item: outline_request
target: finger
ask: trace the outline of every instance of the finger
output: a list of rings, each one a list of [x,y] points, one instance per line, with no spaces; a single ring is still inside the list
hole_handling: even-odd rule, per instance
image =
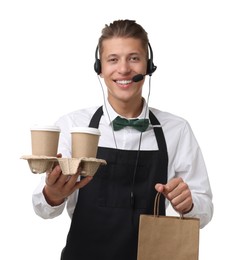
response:
[[[57,158],[61,158],[62,156],[62,154],[60,152],[58,155],[57,153]]]
[[[80,175],[79,173],[75,173],[77,174],[69,175],[67,176],[67,180],[65,184],[65,185],[73,187],[77,182]]]
[[[156,191],[163,194],[165,198],[169,199],[168,196],[168,191],[166,189],[166,185],[164,185],[160,183],[156,184],[155,187]]]
[[[67,184],[67,186],[70,186],[70,184],[68,184],[72,182],[69,182],[71,180],[72,176],[70,175],[66,175],[61,173],[59,176],[59,177],[56,181],[56,183],[55,183],[58,188],[61,188]]]
[[[189,191],[188,185],[184,182],[179,182],[177,186],[173,186],[175,187],[173,189],[169,191],[169,189],[167,195],[168,197],[171,201],[176,198],[178,197],[183,199],[183,194],[184,196],[188,193],[185,191]]]
[[[162,193],[163,193],[164,189],[164,185],[160,183],[157,183],[155,186],[156,191]]]
[[[181,212],[181,213],[189,211],[192,207],[193,203],[192,205],[192,201],[190,197],[188,197],[180,203],[174,206],[175,205],[172,205],[176,211]]]
[[[59,165],[56,165],[54,169],[50,172],[47,172],[46,177],[46,184],[50,186],[56,183],[59,178],[61,174],[61,169]]]
[[[165,191],[167,194],[176,189],[179,185],[179,184],[183,182],[184,181],[180,178],[174,178],[170,180],[165,186]]]
[[[191,199],[191,193],[189,189],[187,189],[183,191],[178,194],[175,191],[175,194],[171,200],[171,204],[175,207],[177,207],[177,205],[179,205],[183,203],[189,199],[187,198]],[[171,194],[169,194],[169,197],[173,195]]]
[[[83,178],[78,182],[76,183],[75,188],[78,189],[82,188],[90,182],[93,178],[92,176],[88,176],[84,178]]]

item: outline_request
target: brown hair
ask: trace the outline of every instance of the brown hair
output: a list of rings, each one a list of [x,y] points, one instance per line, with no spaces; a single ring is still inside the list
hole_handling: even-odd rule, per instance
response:
[[[143,48],[145,48],[147,55],[148,53],[148,42],[149,42],[147,33],[142,26],[136,23],[137,22],[133,20],[129,20],[125,19],[127,20],[118,20],[114,21],[108,25],[104,25],[106,26],[102,29],[102,34],[100,38],[99,37],[98,46],[99,51],[100,55],[102,52],[102,42],[107,39],[110,39],[116,37],[131,38],[140,39],[142,43]]]

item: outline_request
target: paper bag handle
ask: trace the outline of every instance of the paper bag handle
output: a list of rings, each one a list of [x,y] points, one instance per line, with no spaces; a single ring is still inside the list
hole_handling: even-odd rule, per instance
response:
[[[159,215],[159,205],[160,197],[161,193],[159,192],[158,191],[155,197],[154,204],[154,216],[158,217]]]
[[[160,197],[161,193],[159,192],[158,191],[155,197],[154,204],[154,215],[155,217],[159,217],[159,207]],[[181,212],[180,217],[181,218],[183,218],[183,214]]]

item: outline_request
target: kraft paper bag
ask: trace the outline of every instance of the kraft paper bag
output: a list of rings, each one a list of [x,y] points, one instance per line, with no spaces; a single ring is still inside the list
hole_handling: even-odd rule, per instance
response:
[[[138,260],[198,260],[199,254],[199,237],[200,223],[198,218],[192,218],[168,216],[161,216],[158,214],[159,210],[159,205],[160,193],[157,193],[155,198],[154,211],[154,215],[140,215],[139,229],[138,248]]]

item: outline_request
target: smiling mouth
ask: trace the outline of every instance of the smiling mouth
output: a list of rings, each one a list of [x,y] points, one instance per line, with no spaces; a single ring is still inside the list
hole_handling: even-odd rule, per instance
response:
[[[132,80],[115,80],[116,83],[121,85],[125,85],[129,84],[133,82]]]

